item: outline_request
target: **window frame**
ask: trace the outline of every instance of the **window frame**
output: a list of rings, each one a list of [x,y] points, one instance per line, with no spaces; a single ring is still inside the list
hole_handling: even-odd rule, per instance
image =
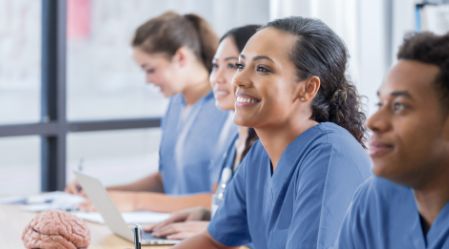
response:
[[[42,15],[41,20],[42,33],[41,44],[41,74],[40,121],[33,123],[23,123],[0,125],[0,137],[31,136],[40,136],[41,144],[40,149],[41,159],[40,164],[41,192],[63,190],[66,184],[67,144],[67,135],[71,133],[116,130],[124,130],[160,127],[161,117],[143,118],[95,120],[67,121],[66,70],[67,37],[66,33],[67,25],[67,0],[41,0]]]

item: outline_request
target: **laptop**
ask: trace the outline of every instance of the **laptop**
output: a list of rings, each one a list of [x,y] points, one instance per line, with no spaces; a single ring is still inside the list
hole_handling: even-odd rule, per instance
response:
[[[134,236],[132,230],[125,221],[120,212],[108,195],[106,190],[102,183],[97,179],[83,173],[75,171],[74,173],[79,183],[90,200],[102,217],[105,223],[113,233],[129,241],[134,241]],[[153,236],[151,233],[145,232],[141,232],[141,245],[171,245],[181,242],[178,240],[170,240]]]

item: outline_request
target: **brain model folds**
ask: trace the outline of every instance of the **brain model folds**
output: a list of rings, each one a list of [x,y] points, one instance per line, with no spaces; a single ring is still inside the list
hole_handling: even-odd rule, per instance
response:
[[[81,249],[89,247],[90,237],[89,231],[84,222],[78,218],[68,213],[60,211],[48,211],[39,214],[34,217],[26,227],[22,235],[22,239],[24,244],[27,249],[35,248],[50,249]]]

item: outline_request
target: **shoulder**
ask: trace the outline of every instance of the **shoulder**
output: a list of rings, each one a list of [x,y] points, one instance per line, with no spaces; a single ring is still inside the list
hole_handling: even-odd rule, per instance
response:
[[[382,204],[389,203],[393,204],[393,202],[403,199],[404,196],[409,196],[411,192],[409,188],[395,183],[388,180],[380,177],[373,176],[369,178],[362,184],[360,186],[354,197],[354,203],[359,206],[363,208],[370,208],[374,211],[375,210],[380,211],[378,207],[385,206]]]
[[[346,169],[351,170],[356,169],[364,178],[370,176],[371,161],[366,151],[358,141],[345,129],[333,123],[326,122],[321,124],[318,128],[320,131],[319,139],[317,139],[317,144],[327,149],[331,155],[332,165],[338,166],[340,170]]]
[[[350,145],[352,147],[356,147],[360,149],[364,149],[360,144],[347,130],[340,126],[334,123],[328,122],[323,122],[318,125],[317,130],[318,137],[320,138],[320,141],[325,142],[332,144],[337,145],[336,148],[342,148],[343,145],[346,146]]]

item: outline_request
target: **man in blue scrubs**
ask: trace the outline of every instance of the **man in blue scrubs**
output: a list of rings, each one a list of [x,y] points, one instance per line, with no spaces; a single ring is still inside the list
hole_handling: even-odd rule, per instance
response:
[[[337,245],[341,249],[377,249],[386,248],[423,249],[449,249],[449,34],[440,36],[425,32],[411,35],[406,38],[398,54],[399,61],[390,71],[378,92],[379,100],[379,110],[369,118],[367,125],[373,133],[370,143],[370,155],[374,163],[373,171],[378,176],[371,179],[360,188],[355,197],[351,208],[344,221]]]

